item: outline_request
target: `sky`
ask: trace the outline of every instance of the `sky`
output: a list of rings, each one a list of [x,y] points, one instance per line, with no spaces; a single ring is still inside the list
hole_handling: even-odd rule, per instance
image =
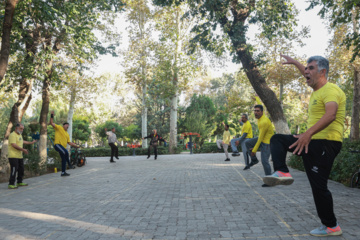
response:
[[[305,45],[304,47],[300,48],[295,51],[298,55],[303,56],[307,58],[311,56],[318,55],[325,56],[326,50],[330,36],[327,25],[324,22],[317,14],[321,8],[317,8],[307,11],[304,10],[310,5],[306,1],[294,0],[295,5],[300,12],[298,17],[299,21],[298,26],[306,26],[310,27],[309,39],[304,39]],[[115,58],[109,55],[99,57],[97,64],[98,66],[96,70],[97,74],[106,73],[122,73],[121,63],[119,58]],[[211,75],[214,77],[220,77],[224,73],[232,73],[237,71],[241,66],[230,61],[226,62],[224,67],[211,70]],[[126,50],[128,38],[127,37],[127,33],[125,29],[128,24],[121,16],[118,22],[122,27],[123,31],[122,30],[121,49]],[[249,37],[253,36],[257,29],[253,28],[249,28]]]

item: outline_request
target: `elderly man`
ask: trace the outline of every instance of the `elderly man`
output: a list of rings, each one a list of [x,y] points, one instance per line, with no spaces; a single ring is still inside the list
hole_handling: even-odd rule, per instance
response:
[[[346,107],[346,97],[344,93],[338,86],[327,81],[329,69],[329,61],[321,56],[314,56],[309,58],[306,67],[297,61],[286,55],[280,55],[287,61],[282,64],[291,64],[296,66],[305,78],[307,85],[313,89],[310,99],[308,114],[307,132],[297,135],[287,135],[277,134],[272,137],[271,142],[271,151],[273,162],[275,172],[271,175],[263,178],[264,183],[272,186],[281,184],[286,185],[292,184],[294,180],[290,174],[286,164],[286,155],[287,151],[303,156],[302,157],[305,169],[311,186],[317,212],[322,224],[319,228],[312,230],[310,234],[316,236],[341,235],[342,231],[335,216],[333,208],[333,201],[331,193],[328,188],[327,184],[334,160],[341,149],[343,137],[345,113]]]
[[[24,125],[23,125],[19,123],[17,125],[16,123],[15,131],[12,132],[9,137],[9,142],[8,159],[10,164],[11,170],[8,188],[11,189],[16,189],[19,187],[24,186],[28,186],[28,184],[22,182],[24,174],[24,168],[23,153],[28,154],[28,150],[24,149],[23,146],[25,144],[32,144],[36,142],[36,140],[31,141],[33,142],[24,141],[22,137],[22,133],[24,129]],[[15,186],[15,181],[16,175],[17,173],[17,183]]]
[[[107,131],[107,128],[105,128],[106,135],[108,136],[108,143],[111,148],[111,156],[110,161],[111,163],[115,163],[114,159],[113,161],[114,155],[116,159],[120,159],[118,157],[118,141],[115,132],[115,127],[114,129],[113,127],[111,131]]]
[[[226,159],[223,161],[230,161],[230,159],[228,155],[228,147],[230,142],[231,134],[230,136],[229,126],[230,125],[226,124],[224,122],[222,123],[224,126],[224,130],[225,130],[223,134],[223,138],[222,139],[218,139],[216,142],[218,149],[221,150],[221,145],[223,148],[225,153]]]
[[[76,148],[80,147],[74,143],[70,142],[70,138],[68,133],[67,132],[68,126],[69,128],[69,123],[65,122],[62,126],[55,124],[53,120],[54,116],[54,111],[51,111],[50,125],[54,128],[55,132],[54,149],[59,152],[60,155],[62,160],[62,170],[61,175],[62,177],[69,176],[71,175],[66,172],[66,164],[69,160],[69,154],[67,150],[66,151],[67,144]]]
[[[238,141],[241,146],[243,153],[245,163],[245,167],[244,170],[250,169],[249,162],[249,160],[245,143],[246,140],[249,139],[253,138],[253,135],[251,123],[248,120],[248,115],[243,113],[240,121],[243,123],[242,130],[242,134],[240,138],[236,138],[231,140],[231,145],[233,153],[232,156],[240,156],[240,154],[236,146],[236,142]]]
[[[157,131],[158,130],[154,129],[151,134],[141,139],[145,139],[149,138],[151,139],[150,144],[148,150],[148,155],[147,159],[149,159],[150,158],[151,148],[154,148],[154,160],[157,160],[157,151],[158,141],[166,142],[158,133],[157,135]]]

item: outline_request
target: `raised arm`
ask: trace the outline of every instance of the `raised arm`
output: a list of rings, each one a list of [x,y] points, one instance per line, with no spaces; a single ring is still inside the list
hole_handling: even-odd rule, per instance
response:
[[[304,77],[305,75],[305,66],[301,64],[301,63],[294,59],[286,55],[280,54],[281,58],[282,57],[287,61],[282,63],[284,65],[288,64],[292,64],[296,66]]]
[[[53,128],[55,128],[55,124],[53,120],[54,116],[54,111],[51,111],[50,124]]]

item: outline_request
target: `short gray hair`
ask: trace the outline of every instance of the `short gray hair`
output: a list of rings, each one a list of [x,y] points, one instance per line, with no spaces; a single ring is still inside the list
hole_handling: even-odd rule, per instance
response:
[[[314,61],[315,61],[318,66],[318,72],[319,72],[324,69],[326,70],[326,75],[324,76],[328,77],[329,67],[329,61],[325,58],[321,56],[314,56],[310,57],[307,61],[308,64]]]

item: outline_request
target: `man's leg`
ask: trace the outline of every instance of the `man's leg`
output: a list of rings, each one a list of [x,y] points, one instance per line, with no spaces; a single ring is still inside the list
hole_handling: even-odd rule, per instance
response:
[[[302,155],[305,169],[311,186],[316,207],[318,215],[321,220],[322,224],[328,227],[335,227],[337,224],[337,220],[334,213],[333,206],[333,202],[332,195],[327,186],[328,180],[334,160],[341,148],[341,142],[330,141],[324,140],[312,140],[309,145],[308,154],[305,153]]]
[[[238,150],[236,145],[236,141],[239,141],[240,139],[241,138],[237,138],[235,139],[231,139],[231,143],[230,141],[232,150],[233,153],[238,153]]]
[[[150,155],[151,151],[150,153],[152,147],[151,143],[148,148],[148,157],[146,158],[150,158]]]
[[[114,146],[115,148],[114,143],[109,143],[109,145],[111,148],[111,155],[110,162],[111,162],[115,161],[113,160],[115,151]]]
[[[249,158],[247,148],[245,143],[247,139],[243,139],[240,144],[241,144],[241,146],[242,150],[245,163],[245,166],[248,167],[249,165]]]
[[[11,169],[9,181],[9,186],[15,186],[13,187],[11,188],[16,188],[15,185],[16,174],[18,170],[18,159],[16,158],[9,158],[10,168]]]
[[[251,161],[249,165],[250,166],[252,166],[258,163],[259,161],[256,156],[255,154],[255,156],[251,156],[251,152],[253,151],[249,149],[251,149],[255,146],[258,139],[257,137],[255,138],[248,139],[245,141],[245,145],[248,153],[250,155]]]
[[[271,167],[269,162],[270,154],[270,144],[261,143],[260,147],[261,149],[261,161],[264,169],[265,175],[271,175],[272,171],[271,172]]]
[[[222,139],[221,141],[219,138],[216,142],[217,146],[218,149],[221,150]]]
[[[287,152],[293,152],[294,148],[293,149],[289,149],[289,145],[290,146],[298,140],[297,138],[293,137],[293,135],[276,134],[271,138],[270,143],[270,149],[273,162],[274,171],[280,171],[285,173],[289,172],[288,168],[286,164],[286,160]]]
[[[222,144],[226,157],[226,160],[229,161],[230,161],[228,154],[228,146],[230,145],[223,143],[225,144]]]
[[[119,159],[119,150],[118,146],[115,146],[115,158],[118,159]]]
[[[156,161],[157,158],[157,145],[155,145],[153,146],[154,150],[154,155]]]
[[[24,161],[23,159],[19,159],[18,162],[18,171],[17,184],[22,183],[23,178],[24,174]]]
[[[62,160],[62,173],[60,174],[65,175],[66,171],[66,163],[69,157],[67,150],[62,146],[60,144],[56,144],[54,147],[55,150],[58,151]]]

